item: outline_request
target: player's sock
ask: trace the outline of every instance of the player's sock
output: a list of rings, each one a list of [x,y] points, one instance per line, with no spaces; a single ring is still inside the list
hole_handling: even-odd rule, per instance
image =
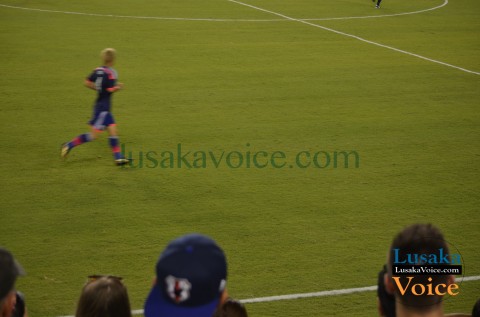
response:
[[[92,141],[93,139],[90,133],[85,133],[87,134],[82,134],[78,136],[68,143],[67,144],[68,148],[71,149],[76,146],[80,145],[84,143]]]
[[[111,147],[115,161],[123,158],[123,156],[120,149],[119,143],[118,136],[110,136],[109,139],[109,143]]]
[[[375,6],[380,7],[380,2],[381,4],[382,0],[378,0],[377,3],[377,5]]]

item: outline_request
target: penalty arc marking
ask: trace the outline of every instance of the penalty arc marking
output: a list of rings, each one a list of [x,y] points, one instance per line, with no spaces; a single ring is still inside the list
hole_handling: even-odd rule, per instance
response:
[[[15,9],[48,13],[54,13],[76,15],[84,16],[103,17],[115,18],[136,19],[164,20],[189,21],[225,22],[279,22],[286,21],[286,19],[239,19],[217,18],[193,18],[171,17],[145,16],[116,15],[112,14],[106,14],[90,13],[70,11],[52,10],[17,6],[2,4],[0,4],[0,7]],[[320,21],[339,20],[362,19],[379,18],[400,16],[418,14],[439,9],[447,5],[449,0],[444,0],[443,4],[430,8],[421,10],[391,14],[368,16],[337,17],[296,19],[300,21]]]

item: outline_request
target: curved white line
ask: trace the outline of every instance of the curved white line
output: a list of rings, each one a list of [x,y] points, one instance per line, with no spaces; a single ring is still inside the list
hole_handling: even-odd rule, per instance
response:
[[[402,13],[392,14],[381,15],[371,16],[358,16],[350,17],[328,18],[317,18],[301,19],[297,19],[300,21],[321,21],[338,20],[359,19],[377,18],[390,17],[408,15],[417,14],[425,12],[432,11],[439,9],[447,5],[448,4],[448,0],[444,0],[444,3],[438,6],[432,8],[416,11]]]
[[[77,15],[99,17],[121,18],[136,19],[166,20],[183,21],[196,21],[219,22],[284,22],[290,20],[282,19],[250,19],[206,18],[191,18],[169,17],[143,16],[118,15],[110,14],[103,14],[89,13],[70,11],[50,10],[46,9],[30,8],[0,4],[1,7],[31,11]],[[339,17],[333,18],[318,18],[294,19],[297,21],[319,21],[340,20],[359,19],[378,18],[408,15],[417,14],[442,8],[448,4],[448,0],[444,0],[444,3],[438,6],[432,8],[416,11],[393,14],[370,16]]]

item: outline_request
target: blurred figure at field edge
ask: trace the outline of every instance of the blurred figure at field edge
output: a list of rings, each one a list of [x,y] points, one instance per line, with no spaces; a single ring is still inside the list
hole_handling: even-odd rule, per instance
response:
[[[375,6],[377,9],[380,8],[380,2],[381,4],[382,0],[377,0],[376,6]],[[373,0],[371,1],[375,3],[375,0]]]

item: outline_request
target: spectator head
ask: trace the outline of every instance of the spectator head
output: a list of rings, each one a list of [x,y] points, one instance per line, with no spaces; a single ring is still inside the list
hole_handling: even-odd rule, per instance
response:
[[[378,273],[377,291],[378,303],[379,315],[385,317],[395,317],[395,298],[393,294],[388,292],[385,285],[385,277],[388,273],[387,272],[387,265],[384,265],[383,269]]]
[[[219,307],[213,317],[248,317],[248,314],[246,309],[244,305],[240,302],[236,300],[229,298]]]
[[[227,266],[225,255],[221,248],[209,237],[197,234],[189,234],[173,240],[162,253],[156,265],[156,281],[146,301],[144,309],[145,317],[162,317],[166,316],[185,317],[211,317],[219,305],[226,290]]]
[[[20,265],[14,258],[12,254],[7,250],[1,247],[0,248],[0,301],[6,297],[10,291],[14,289],[15,282],[18,276],[24,275],[25,273],[23,269]]]
[[[475,304],[472,311],[472,317],[480,317],[480,297]]]
[[[18,276],[24,275],[25,273],[23,269],[10,252],[4,248],[0,247],[0,316],[9,316],[13,310],[15,303],[16,296],[14,290],[15,282]]]
[[[84,286],[77,306],[76,317],[103,317],[107,316],[124,317],[132,317],[127,290],[119,277],[107,276],[89,276],[89,282]]]
[[[441,248],[444,254],[449,254],[449,248],[440,230],[436,227],[430,224],[414,224],[405,228],[399,233],[394,238],[389,251],[387,268],[388,272],[385,282],[386,289],[395,295],[396,301],[402,309],[418,312],[425,312],[437,309],[441,309],[441,303],[443,296],[437,295],[428,295],[426,291],[423,295],[415,295],[411,290],[401,294],[398,282],[405,288],[409,281],[408,277],[412,278],[409,285],[419,284],[426,285],[431,283],[434,290],[437,285],[442,284],[449,285],[455,282],[452,275],[399,275],[392,272],[392,267],[396,258],[403,259],[409,259],[409,255],[422,254],[437,254]],[[422,263],[417,262],[411,265]],[[393,278],[397,279],[394,282]]]

